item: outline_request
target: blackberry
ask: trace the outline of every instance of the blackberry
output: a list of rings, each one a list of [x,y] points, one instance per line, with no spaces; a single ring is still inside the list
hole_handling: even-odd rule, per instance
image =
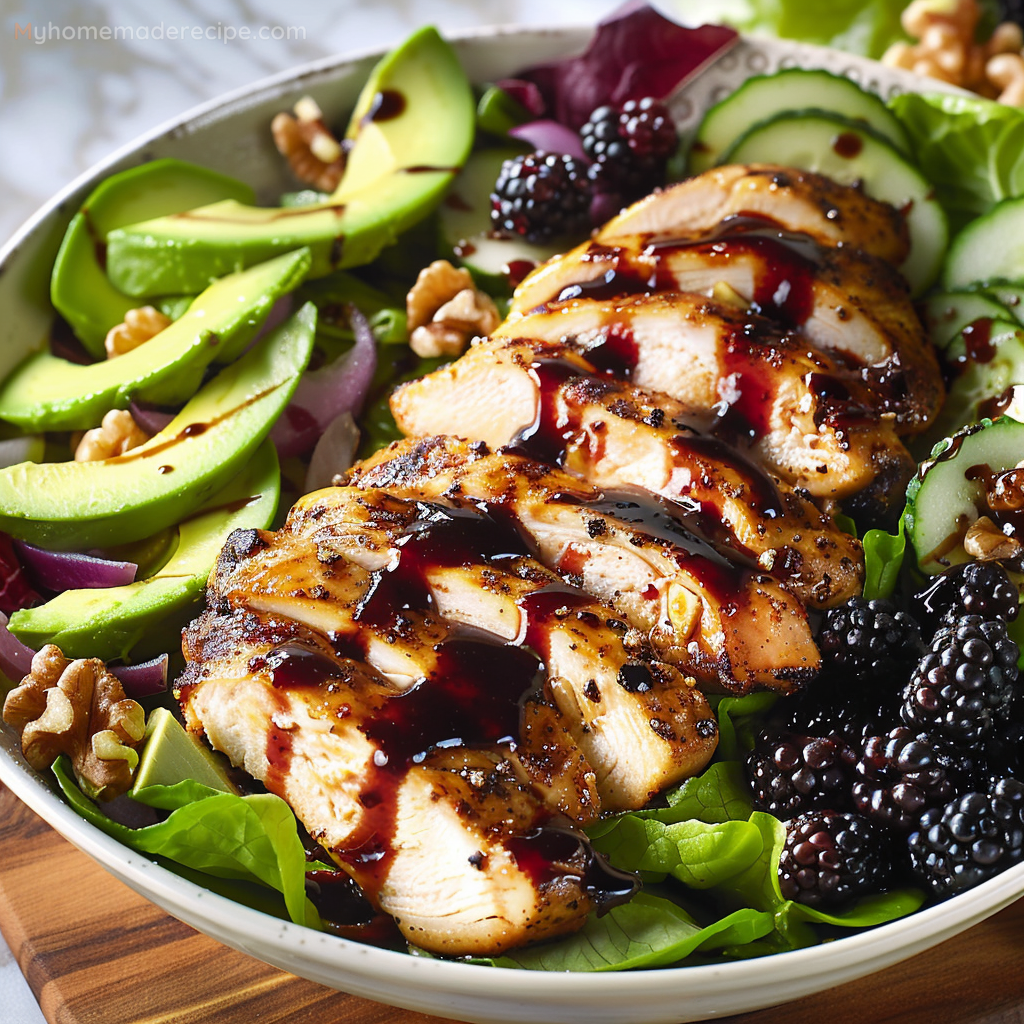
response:
[[[973,887],[1020,860],[1024,854],[1024,784],[1013,778],[996,779],[984,792],[973,791],[959,796],[944,807],[928,811],[921,818],[919,828],[908,836],[908,845],[912,869],[917,878],[939,897],[949,896]]]
[[[939,575],[915,597],[915,606],[921,609],[922,622],[933,631],[950,624],[964,615],[979,615],[986,619],[1000,619],[1008,623],[1017,617],[1019,604],[1019,595],[1005,568],[997,562],[969,562],[954,566]]]
[[[1006,624],[1000,620],[986,621],[979,616],[963,616],[955,624],[941,629],[933,639],[930,650],[919,662],[904,690],[901,716],[905,724],[914,728],[937,733],[948,742],[960,747],[976,743],[991,733],[994,723],[1007,720],[1017,678],[1018,646],[1007,637]]]
[[[889,600],[854,597],[843,605],[829,610],[819,636],[823,673],[836,673],[847,680],[865,680],[871,683],[885,682],[895,674],[905,675],[925,651],[918,624],[905,612],[899,611]]]
[[[677,149],[679,140],[671,115],[665,105],[650,97],[639,100],[630,100],[620,107],[603,106],[595,110],[580,131],[584,151],[593,163],[588,173],[598,194],[615,194],[620,201],[627,202],[640,197],[664,181],[667,162]]]
[[[569,233],[586,230],[589,226],[589,210],[592,197],[591,186],[583,164],[571,156],[537,152],[514,157],[504,162],[490,197],[492,226],[502,233],[518,235],[533,243],[541,243]]]
[[[902,680],[885,678],[856,685],[826,675],[815,680],[803,692],[776,705],[775,714],[783,726],[791,731],[808,735],[841,737],[858,749],[869,736],[885,734],[900,723],[899,710],[902,692]]]
[[[919,735],[904,727],[897,727],[887,734],[868,738],[854,767],[854,779],[851,790],[854,805],[859,813],[884,827],[906,832],[915,826],[921,814],[930,809],[943,806],[954,796],[955,790],[942,759],[927,735]]]
[[[841,738],[806,736],[766,729],[757,739],[754,749],[746,761],[746,770],[755,808],[785,819],[815,808],[847,806],[849,802],[849,788],[855,752]]]
[[[859,815],[823,810],[806,813],[787,823],[787,838],[779,861],[779,883],[784,898],[811,906],[829,906],[839,904],[860,895],[878,891],[886,887],[892,870],[888,838],[882,830]]]

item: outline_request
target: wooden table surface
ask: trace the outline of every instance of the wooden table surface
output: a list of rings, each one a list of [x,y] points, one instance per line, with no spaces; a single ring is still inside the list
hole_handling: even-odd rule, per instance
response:
[[[50,1024],[295,1024],[451,1024],[443,1019],[392,1008],[340,993],[289,975],[215,942],[174,919],[120,883],[58,835],[0,785],[0,927]],[[1024,900],[978,926],[914,959],[867,978],[784,1006],[726,1019],[734,1024],[912,1024],[1020,1024],[1024,1019]]]

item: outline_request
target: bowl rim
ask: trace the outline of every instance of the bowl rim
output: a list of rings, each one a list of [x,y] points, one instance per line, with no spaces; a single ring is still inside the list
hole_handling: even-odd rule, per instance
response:
[[[438,995],[451,993],[453,980],[459,991],[492,1001],[525,1005],[521,971],[497,970],[470,963],[429,958],[383,949],[290,923],[220,895],[129,849],[79,816],[42,777],[8,751],[0,750],[0,781],[66,839],[142,895],[224,943],[264,960],[263,954],[244,941],[245,936],[286,952],[322,945],[325,954],[317,960],[344,967],[346,961],[358,964],[358,976],[386,988],[362,991],[352,978],[345,979],[346,989],[377,1000],[391,998],[386,986],[398,967],[415,973],[417,985]],[[530,989],[552,1006],[577,999],[564,975],[587,979],[588,998],[624,1008],[636,1006],[637,996],[710,995],[728,985],[753,986],[762,981],[834,972],[835,980],[773,999],[778,1002],[848,981],[910,957],[993,914],[1024,894],[1023,862],[967,892],[888,923],[867,928],[833,941],[753,959],[713,964],[600,972],[530,972]],[[219,95],[163,122],[112,152],[67,184],[22,223],[0,250],[0,274],[26,241],[51,218],[65,213],[66,204],[125,160],[142,155],[147,146],[254,99],[269,99],[312,78],[385,53],[388,47],[372,46],[310,61]],[[445,38],[458,46],[501,37],[565,36],[567,53],[585,45],[594,29],[592,23],[545,26],[496,25],[445,32]],[[800,61],[841,51],[793,41],[741,36],[760,47],[781,51]],[[931,91],[967,93],[898,69],[884,70],[909,87],[925,84]],[[881,66],[868,58],[841,53],[843,65],[867,79]],[[290,956],[276,965],[302,975],[304,961]],[[218,918],[231,922],[230,936],[215,923]],[[746,1009],[772,1005],[754,998]],[[335,987],[320,974],[312,978]],[[889,955],[895,945],[901,955]]]

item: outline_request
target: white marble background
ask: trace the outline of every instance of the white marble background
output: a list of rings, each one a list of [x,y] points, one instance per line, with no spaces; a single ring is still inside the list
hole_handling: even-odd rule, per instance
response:
[[[47,198],[102,157],[148,129],[202,101],[306,61],[343,51],[394,44],[416,26],[432,22],[444,31],[489,24],[560,24],[593,22],[619,5],[619,0],[337,0],[333,3],[305,0],[71,0],[0,0],[0,242]],[[215,39],[146,39],[160,28],[213,29]],[[662,9],[676,12],[696,6],[704,13],[728,6],[728,0],[660,0]],[[136,36],[132,39],[64,39],[58,37],[88,26]],[[228,39],[230,32],[245,29],[277,34],[290,28],[298,39]]]
[[[309,0],[43,0],[0,0],[0,245],[46,199],[107,154],[147,130],[201,102],[298,64],[338,52],[394,44],[419,25],[431,23],[443,31],[489,24],[591,24],[619,5],[619,0]],[[5,943],[0,939],[0,1020],[5,1024],[43,1024],[43,1018]],[[729,0],[661,0],[658,5],[668,12],[699,9],[705,17],[729,6]],[[153,39],[157,26],[212,30],[213,39]],[[266,36],[281,35],[275,28],[293,28],[292,38],[228,39],[243,27]],[[96,27],[97,39],[79,38],[79,27]],[[112,37],[117,29],[123,38],[100,38],[104,25]]]

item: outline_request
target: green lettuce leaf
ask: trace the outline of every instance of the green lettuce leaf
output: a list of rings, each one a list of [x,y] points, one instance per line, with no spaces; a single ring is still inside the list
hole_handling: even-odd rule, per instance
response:
[[[761,716],[770,709],[778,698],[777,694],[765,691],[748,694],[742,697],[726,697],[718,699],[715,709],[719,726],[719,741],[715,757],[721,760],[741,760],[753,747],[755,734]]]
[[[666,823],[691,819],[713,824],[734,820],[747,820],[752,812],[751,796],[742,765],[737,761],[724,761],[714,763],[699,776],[687,780],[678,787],[666,794],[669,818],[665,817],[666,812],[648,812]]]
[[[641,892],[628,903],[614,908],[602,917],[592,915],[581,931],[559,942],[530,948],[497,958],[475,961],[498,967],[553,971],[603,971],[666,966],[697,952],[709,952],[729,946],[741,946],[769,934],[773,928],[772,915],[750,910],[739,910],[703,927],[681,908],[669,900]]]
[[[61,758],[52,766],[61,788],[72,807],[100,830],[136,851],[159,856],[192,869],[225,879],[258,882],[281,893],[292,921],[318,929],[319,917],[305,895],[305,853],[296,830],[295,816],[282,799],[269,793],[242,797],[214,790],[193,781],[132,792],[135,799],[172,811],[164,821],[134,830],[109,819],[80,791],[66,758]]]
[[[1024,194],[1024,110],[980,98],[933,94],[906,93],[892,98],[890,107],[906,128],[915,157],[935,187],[937,197],[947,212],[954,230],[961,228],[971,219],[987,211],[1000,200]]]
[[[873,529],[866,532],[862,541],[865,559],[865,577],[863,596],[868,600],[891,597],[897,585],[906,549],[905,514],[900,519],[897,534],[892,534],[880,529]]]
[[[695,820],[682,821],[667,825],[656,819],[635,814],[628,814],[619,818],[614,829],[594,840],[594,847],[606,855],[613,866],[623,870],[639,872],[646,881],[660,881],[669,875],[693,889],[708,889],[724,883],[745,870],[761,853],[763,844],[758,828],[746,821],[731,821],[709,824]]]
[[[831,0],[829,4],[811,3],[806,0],[677,0],[674,10],[691,24],[704,20],[727,23],[742,31],[773,35],[841,49],[854,53],[878,58],[893,42],[908,40],[900,24],[900,15],[908,0]]]

